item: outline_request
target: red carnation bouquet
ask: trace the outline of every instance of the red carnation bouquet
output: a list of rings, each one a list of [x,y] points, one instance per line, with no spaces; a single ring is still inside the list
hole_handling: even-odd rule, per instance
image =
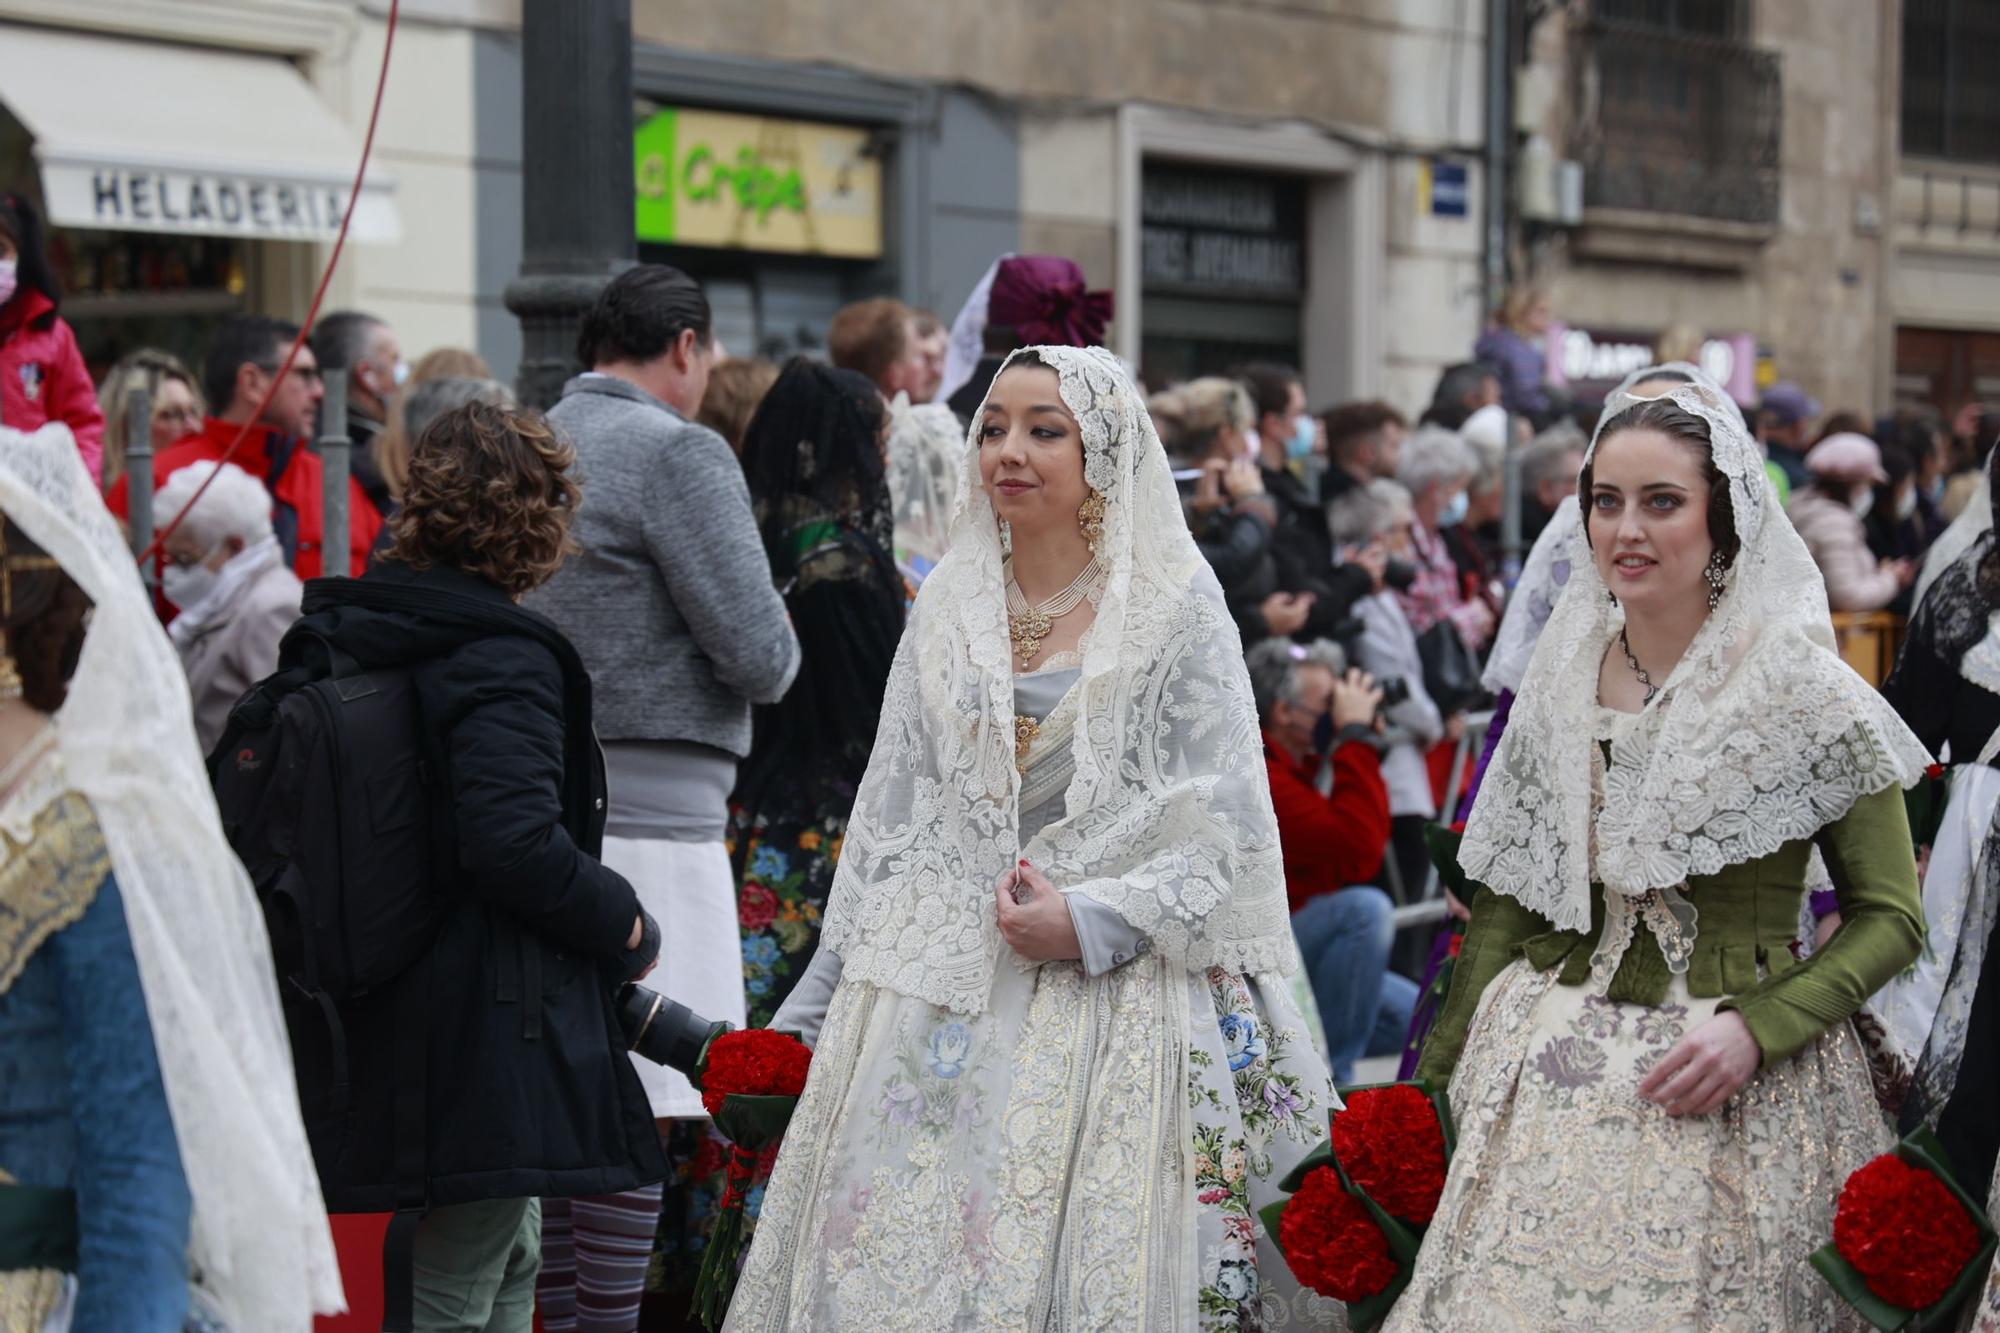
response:
[[[1280,1184],[1292,1197],[1262,1210],[1261,1217],[1301,1284],[1344,1303],[1354,1333],[1367,1333],[1379,1326],[1408,1282],[1424,1232],[1434,1216],[1443,1189],[1453,1140],[1448,1102],[1424,1080],[1343,1090],[1346,1106],[1333,1114],[1329,1141],[1303,1160]]]
[[[785,1131],[807,1079],[812,1053],[795,1035],[765,1029],[726,1031],[711,1039],[702,1052],[693,1081],[719,1133],[731,1140],[725,1192],[695,1285],[693,1314],[711,1331],[721,1326],[736,1285],[744,1228],[744,1200],[754,1178],[759,1154],[775,1146]]]
[[[1812,1254],[1811,1262],[1846,1301],[1879,1330],[1930,1333],[1955,1327],[1959,1310],[1983,1280],[1997,1250],[1993,1226],[1953,1179],[1947,1154],[1929,1129],[1919,1129],[1904,1139],[1893,1153],[1880,1155],[1849,1176],[1836,1207],[1833,1242]]]

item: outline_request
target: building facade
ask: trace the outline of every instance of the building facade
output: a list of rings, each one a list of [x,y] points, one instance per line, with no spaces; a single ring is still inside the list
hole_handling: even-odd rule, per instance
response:
[[[637,253],[687,267],[708,283],[725,346],[772,356],[819,349],[834,309],[859,296],[892,293],[950,320],[994,258],[1009,251],[1066,253],[1116,296],[1112,345],[1155,382],[1269,357],[1302,365],[1315,403],[1375,394],[1415,411],[1444,365],[1466,358],[1482,324],[1484,0],[1188,5],[1122,0],[1053,9],[930,0],[855,0],[842,6],[633,0]],[[1585,400],[1674,329],[1699,333],[1702,356],[1747,401],[1774,378],[1796,379],[1831,409],[2000,399],[2000,97],[1992,84],[2000,18],[1977,0],[1593,0],[1515,7],[1510,267],[1550,290],[1557,317],[1550,364]],[[198,343],[203,322],[230,308],[302,314],[331,236],[325,214],[347,191],[382,54],[387,0],[0,0],[0,183],[28,181],[53,204],[75,319],[95,363],[141,342]],[[521,254],[520,0],[404,0],[370,179],[327,305],[370,308],[396,324],[408,349],[472,345],[510,376],[520,339],[501,297]],[[189,219],[188,191],[199,180],[244,191],[239,221]],[[45,71],[80,66],[130,93],[71,100]],[[319,218],[280,216],[278,190],[316,201]],[[270,187],[261,225],[247,202],[257,183]]]

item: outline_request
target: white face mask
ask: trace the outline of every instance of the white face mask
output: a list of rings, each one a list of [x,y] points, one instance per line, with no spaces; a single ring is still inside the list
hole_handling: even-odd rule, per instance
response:
[[[1244,432],[1245,446],[1245,457],[1252,462],[1257,462],[1261,456],[1261,437],[1256,428],[1252,427]]]
[[[1871,510],[1874,502],[1874,492],[1872,487],[1860,489],[1851,503],[1854,512],[1858,518],[1865,518]]]
[[[394,365],[392,373],[392,379],[395,386],[400,388],[407,384],[411,373],[411,367],[407,361],[399,359]]]
[[[212,550],[203,557],[203,563],[186,565],[170,562],[163,568],[161,576],[162,589],[168,601],[180,609],[186,610],[202,600],[212,589],[219,575],[219,571],[208,569],[205,562],[213,557],[216,551]]]
[[[184,610],[194,606],[213,588],[217,574],[201,566],[183,566],[170,564],[162,572],[162,589],[168,601]]]
[[[18,278],[17,260],[0,260],[0,305],[6,304],[13,296],[17,290]]]
[[[1915,487],[1911,486],[1903,491],[1900,495],[1896,505],[1896,517],[1899,522],[1908,519],[1916,510],[1918,501]]]

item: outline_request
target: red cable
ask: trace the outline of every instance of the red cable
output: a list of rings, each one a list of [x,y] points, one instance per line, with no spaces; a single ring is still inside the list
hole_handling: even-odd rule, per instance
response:
[[[331,253],[299,333],[291,344],[266,393],[249,420],[243,423],[211,474],[165,527],[157,530],[152,544],[138,557],[141,567],[161,556],[165,543],[220,473],[220,464],[230,462],[247,439],[251,428],[263,414],[290,371],[313,326],[342,253],[355,209],[359,202],[377,128],[398,19],[400,0],[390,0],[382,60],[359,164],[350,196]],[[322,567],[329,572],[350,569],[348,552],[339,553],[340,565],[330,565],[327,553],[322,549]]]

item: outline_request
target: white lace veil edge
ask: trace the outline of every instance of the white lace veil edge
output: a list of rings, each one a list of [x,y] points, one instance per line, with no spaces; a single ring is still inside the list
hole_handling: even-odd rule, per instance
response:
[[[1740,548],[1719,603],[1656,696],[1615,746],[1596,820],[1593,864],[1593,747],[1598,743],[1598,668],[1624,618],[1595,568],[1581,520],[1570,542],[1570,576],[1533,650],[1510,717],[1468,821],[1460,859],[1470,877],[1510,895],[1565,929],[1588,929],[1592,880],[1629,895],[1675,884],[1768,854],[1842,816],[1860,797],[1918,778],[1930,757],[1885,701],[1837,657],[1820,573],[1782,510],[1737,405],[1693,367],[1674,366],[1695,380],[1662,395],[1708,424],[1715,465],[1729,489]],[[1629,388],[1656,367],[1633,376],[1608,403],[1586,459],[1595,455],[1607,423],[1632,404]]]
[[[66,703],[53,720],[69,785],[88,799],[102,829],[123,902],[193,1209],[190,1267],[197,1299],[231,1329],[306,1333],[315,1313],[344,1309],[341,1286],[317,1176],[303,1128],[264,922],[246,874],[224,839],[193,730],[189,696],[177,657],[153,614],[121,535],[85,472],[68,428],[52,423],[31,436],[0,427],[0,509],[59,564],[93,601],[89,629]]]
[[[1913,591],[1911,606],[1913,615],[1931,586],[1946,569],[1977,542],[1980,536],[1994,527],[1994,515],[1989,466],[1983,462],[1979,478],[1964,508],[1926,552]]]
[[[985,353],[984,334],[988,319],[991,289],[1001,264],[1015,255],[1008,251],[995,259],[975,286],[953,321],[948,336],[946,359],[941,382],[935,401],[945,402],[970,380]]]
[[[841,956],[844,980],[866,981],[958,1011],[983,1012],[1001,959],[993,886],[1020,856],[1030,857],[1060,889],[1088,893],[1148,936],[1156,954],[1177,964],[1285,975],[1298,966],[1259,731],[1235,625],[1188,531],[1165,455],[1138,393],[1118,359],[1103,348],[1040,347],[1016,351],[1007,364],[1034,357],[1052,369],[1082,436],[1086,482],[1105,497],[1105,583],[1084,641],[1063,816],[1021,845],[1014,749],[1014,678],[1004,599],[1000,524],[979,480],[978,449],[968,443],[959,474],[949,551],[921,588],[888,682],[877,740],[854,808],[826,914],[822,942]]]

